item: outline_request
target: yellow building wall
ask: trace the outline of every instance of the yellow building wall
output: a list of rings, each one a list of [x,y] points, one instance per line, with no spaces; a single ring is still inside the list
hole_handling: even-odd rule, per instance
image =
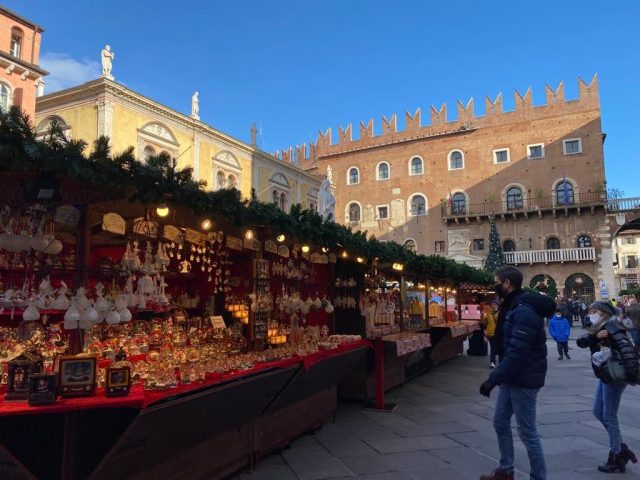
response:
[[[72,138],[84,140],[88,144],[87,148],[87,152],[91,152],[93,143],[97,137],[97,109],[93,102],[88,104],[82,104],[67,108],[63,108],[46,114],[37,113],[35,119],[35,126],[39,125],[41,121],[52,115],[56,115],[62,118],[71,129]]]

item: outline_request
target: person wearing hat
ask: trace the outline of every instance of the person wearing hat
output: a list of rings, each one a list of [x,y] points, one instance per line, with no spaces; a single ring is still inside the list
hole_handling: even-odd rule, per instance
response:
[[[495,345],[496,319],[499,309],[499,303],[494,300],[490,305],[486,305],[483,310],[483,321],[485,328],[485,335],[489,343],[490,351],[490,369],[495,369],[496,365],[497,346]]]
[[[594,400],[593,414],[607,430],[609,436],[610,450],[606,464],[597,466],[599,471],[607,473],[622,473],[626,471],[626,466],[629,461],[637,464],[637,457],[622,440],[618,419],[618,411],[622,396],[628,384],[607,383],[600,367],[611,355],[614,350],[623,364],[626,375],[630,382],[637,383],[640,376],[638,364],[638,354],[626,331],[625,325],[618,316],[619,311],[610,302],[602,301],[596,301],[589,307],[589,314],[591,326],[587,334],[576,340],[579,348],[589,348],[592,353],[592,366],[598,382]]]

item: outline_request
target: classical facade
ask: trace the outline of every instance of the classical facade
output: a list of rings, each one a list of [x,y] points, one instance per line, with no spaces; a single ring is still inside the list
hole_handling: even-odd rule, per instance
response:
[[[273,201],[286,211],[292,204],[299,203],[306,207],[315,208],[321,179],[315,175],[258,149],[254,142],[247,144],[204,123],[192,114],[188,115],[169,108],[112,80],[109,62],[107,72],[100,78],[81,85],[39,97],[36,106],[36,132],[45,136],[54,120],[63,128],[69,138],[82,139],[90,145],[101,135],[109,136],[113,152],[119,152],[133,146],[137,157],[143,161],[150,156],[164,152],[176,158],[179,167],[192,167],[195,179],[206,181],[208,188],[217,189],[233,186],[239,189],[245,198],[249,198],[254,188],[258,198],[264,201]]]
[[[640,218],[635,218],[622,226],[617,232],[614,240],[615,262],[614,272],[615,274],[617,291],[640,285]]]
[[[352,125],[339,129],[337,143],[333,142],[331,130],[321,133],[316,143],[285,150],[281,155],[305,168],[321,172],[330,171],[336,194],[336,220],[368,232],[383,240],[394,240],[422,253],[442,255],[480,267],[488,251],[490,222],[495,219],[508,263],[522,267],[528,283],[546,282],[561,294],[581,296],[587,299],[606,295],[614,290],[612,245],[605,207],[605,178],[598,84],[596,76],[589,84],[579,79],[579,98],[566,100],[562,82],[555,90],[547,85],[545,105],[534,105],[531,88],[524,95],[515,92],[515,111],[503,111],[501,93],[495,100],[487,98],[485,116],[475,115],[473,98],[467,103],[457,102],[457,120],[448,119],[446,105],[430,109],[430,125],[422,126],[421,110],[405,114],[405,130],[398,130],[397,115],[382,118],[382,131],[375,134],[373,120],[360,123],[359,138],[354,139]]]
[[[40,46],[43,29],[36,24],[1,6],[0,7],[0,111],[6,110],[12,106],[19,106],[32,118],[34,117],[36,96],[42,93],[44,88],[44,83],[43,79],[48,73],[39,67]]]

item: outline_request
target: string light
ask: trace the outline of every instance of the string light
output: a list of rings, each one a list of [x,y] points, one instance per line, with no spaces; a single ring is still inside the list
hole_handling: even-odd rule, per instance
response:
[[[281,234],[276,237],[277,241],[281,243],[285,241],[286,240],[286,236],[283,234]]]
[[[359,263],[363,263],[364,261],[365,260],[361,257],[357,257],[356,261]]]
[[[245,239],[250,240],[252,240],[254,237],[254,232],[251,230],[247,230],[245,233]]]
[[[301,248],[302,252],[304,253],[308,253],[310,251],[310,247],[307,245],[303,245]]]
[[[345,259],[348,258],[348,254],[346,250],[344,250],[341,255],[343,259],[344,257]]]
[[[201,222],[201,226],[202,230],[208,231],[212,226],[212,221],[209,219],[205,219]]]

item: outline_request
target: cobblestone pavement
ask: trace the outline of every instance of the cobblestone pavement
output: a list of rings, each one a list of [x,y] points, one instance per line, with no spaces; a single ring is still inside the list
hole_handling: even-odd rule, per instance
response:
[[[438,479],[442,480],[473,479],[495,467],[498,454],[492,419],[496,391],[492,392],[490,401],[478,394],[478,387],[489,373],[488,357],[470,357],[465,355],[444,363],[388,394],[386,398],[399,404],[392,414],[365,412],[359,404],[339,403],[335,422],[299,439],[288,448],[261,461],[253,472],[243,472],[232,479],[313,480],[343,478],[378,480]],[[546,385],[539,394],[538,423],[548,468],[550,480],[575,480],[609,478],[640,478],[640,465],[629,465],[626,474],[607,475],[597,472],[597,464],[605,459],[608,452],[607,434],[590,412],[596,382],[589,365],[588,352],[577,348],[572,340],[571,360],[558,361],[554,342],[549,341],[549,368]],[[633,450],[640,453],[640,387],[629,387],[623,396],[619,415],[623,437]],[[515,431],[517,479],[528,479],[529,465],[525,450]],[[583,332],[580,327],[571,332],[574,339]]]

